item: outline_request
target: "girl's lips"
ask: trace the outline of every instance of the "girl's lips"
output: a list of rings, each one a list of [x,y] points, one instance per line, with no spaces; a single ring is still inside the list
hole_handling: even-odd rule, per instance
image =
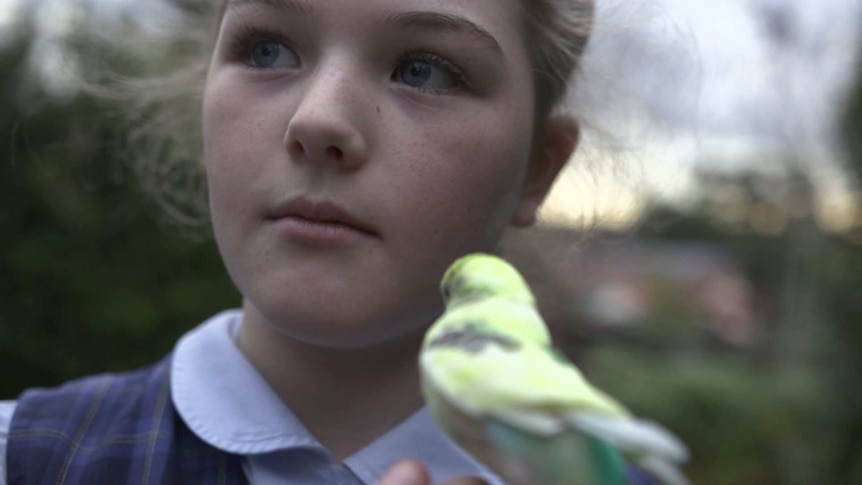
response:
[[[322,245],[343,246],[357,243],[363,238],[379,236],[371,227],[336,204],[329,201],[313,202],[306,198],[298,197],[278,206],[268,217],[275,226],[289,238],[297,242],[314,245]]]
[[[290,239],[300,243],[312,245],[345,246],[357,243],[363,238],[367,237],[368,233],[360,231],[355,228],[340,223],[315,221],[298,217],[289,216],[274,220],[274,223],[280,232]]]

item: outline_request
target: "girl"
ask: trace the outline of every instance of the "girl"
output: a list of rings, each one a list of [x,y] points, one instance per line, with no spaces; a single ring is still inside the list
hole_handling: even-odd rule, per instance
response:
[[[243,296],[242,309],[217,315],[182,337],[171,355],[152,367],[131,373],[87,378],[53,390],[32,390],[3,407],[0,438],[5,434],[7,483],[271,483],[410,484],[439,483],[500,482],[445,439],[425,410],[419,390],[416,357],[423,332],[442,309],[437,286],[444,269],[459,256],[474,251],[495,252],[507,228],[533,225],[540,204],[577,143],[578,124],[556,110],[587,39],[592,19],[592,0],[225,0],[218,18],[218,33],[207,71],[202,110],[203,151],[213,232],[228,273]]]

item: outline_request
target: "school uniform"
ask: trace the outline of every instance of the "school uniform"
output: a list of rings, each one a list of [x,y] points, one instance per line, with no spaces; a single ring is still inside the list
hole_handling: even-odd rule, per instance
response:
[[[457,476],[475,475],[494,485],[503,485],[501,480],[461,451],[442,433],[425,407],[342,463],[335,463],[233,343],[241,321],[241,312],[229,311],[216,315],[182,337],[171,354],[154,365],[132,372],[94,376],[76,380],[54,389],[38,389],[25,392],[17,402],[0,403],[0,485],[39,484],[250,484],[255,485],[302,484],[375,485],[392,464],[404,458],[414,458],[425,464],[435,484]],[[641,474],[631,471],[632,484],[649,484]]]

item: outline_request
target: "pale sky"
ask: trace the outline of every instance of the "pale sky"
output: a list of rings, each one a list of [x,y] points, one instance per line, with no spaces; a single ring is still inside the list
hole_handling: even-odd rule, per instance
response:
[[[798,104],[807,112],[814,112],[818,117],[826,115],[819,109],[842,81],[849,76],[859,38],[858,26],[862,23],[862,9],[858,0],[664,0],[670,10],[684,22],[689,22],[703,61],[704,116],[716,126],[729,131],[741,128],[755,129],[758,120],[740,124],[740,104],[763,103],[775,113],[783,111],[776,105]],[[782,46],[764,36],[765,24],[758,13],[766,9],[777,9],[784,12],[791,40]]]
[[[595,159],[586,170],[576,164],[561,185],[569,188],[556,194],[560,205],[556,213],[570,212],[568,208],[577,204],[585,214],[596,213],[622,224],[638,215],[638,200],[644,187],[671,199],[684,199],[691,194],[692,167],[699,163],[729,169],[750,167],[753,162],[768,169],[768,159],[785,160],[790,152],[810,166],[827,199],[822,204],[847,210],[852,201],[836,167],[840,164],[834,138],[837,106],[854,72],[862,11],[862,2],[851,0],[663,0],[636,3],[625,0],[605,1],[605,22],[611,26],[593,46],[599,61],[593,70],[595,92],[590,91],[589,68],[585,85],[588,119],[599,120],[601,126],[623,138],[618,144],[636,149],[612,152],[615,169],[603,170],[617,177],[595,177]],[[773,7],[784,13],[789,40],[783,43],[769,40],[761,11]]]

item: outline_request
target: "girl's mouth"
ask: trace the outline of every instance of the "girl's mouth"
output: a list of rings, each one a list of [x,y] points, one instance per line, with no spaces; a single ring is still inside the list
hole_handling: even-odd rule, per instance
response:
[[[355,216],[333,202],[324,200],[316,202],[304,197],[297,197],[277,206],[267,217],[286,237],[296,242],[307,245],[346,246],[355,244],[368,237],[380,237],[375,230]]]

